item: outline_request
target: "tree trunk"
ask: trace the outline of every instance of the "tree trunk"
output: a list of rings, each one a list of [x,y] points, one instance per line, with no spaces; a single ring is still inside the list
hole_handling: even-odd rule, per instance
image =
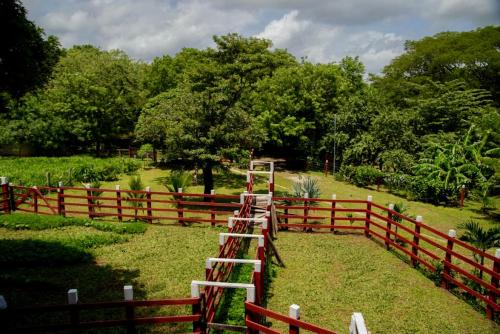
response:
[[[204,193],[209,195],[214,186],[213,175],[213,170],[212,172],[213,165],[211,161],[208,161],[204,163],[203,168],[204,188]]]

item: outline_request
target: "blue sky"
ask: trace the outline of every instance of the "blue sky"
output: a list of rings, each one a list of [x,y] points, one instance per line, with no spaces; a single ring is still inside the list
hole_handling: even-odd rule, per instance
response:
[[[210,1],[192,0],[179,1],[149,0],[23,0],[29,17],[50,34],[56,35],[65,48],[77,44],[92,44],[105,49],[122,49],[133,58],[150,61],[155,57],[167,54],[173,55],[184,47],[204,48],[213,45],[212,36],[234,32],[247,36],[265,37],[272,40],[275,47],[287,49],[298,58],[304,57],[313,62],[335,62],[347,55],[360,57],[368,72],[377,73],[395,57],[403,52],[404,40],[417,39],[443,31],[464,31],[487,25],[500,25],[500,0],[422,0],[418,1],[388,0],[311,0],[307,1],[289,0],[214,0]]]

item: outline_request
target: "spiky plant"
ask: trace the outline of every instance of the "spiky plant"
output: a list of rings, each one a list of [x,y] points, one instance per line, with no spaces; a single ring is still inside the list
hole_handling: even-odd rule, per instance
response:
[[[186,171],[180,170],[176,170],[171,173],[170,177],[164,180],[163,185],[167,188],[169,192],[177,192],[179,188],[182,188],[183,192],[186,192],[189,187],[192,183],[192,175]],[[174,196],[174,198],[178,199],[178,196]]]
[[[134,208],[134,220],[137,221],[138,211],[141,207],[142,209],[144,204],[141,200],[145,199],[145,193],[141,193],[131,192],[132,193],[127,193],[127,197],[126,201]],[[130,190],[137,191],[144,190],[144,185],[139,175],[135,176],[131,176],[128,183]]]
[[[471,220],[467,222],[459,225],[459,229],[463,230],[465,232],[460,236],[460,240],[468,242],[477,248],[484,252],[491,248],[500,246],[500,228],[496,227],[485,229],[477,222]],[[473,256],[476,262],[481,263],[479,264],[484,265],[484,256],[479,254],[473,253]],[[482,278],[483,274],[483,270],[479,270],[478,278]]]

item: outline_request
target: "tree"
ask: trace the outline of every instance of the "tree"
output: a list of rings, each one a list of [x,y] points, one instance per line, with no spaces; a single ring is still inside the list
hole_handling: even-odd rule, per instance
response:
[[[419,92],[411,85],[415,83],[420,84],[428,80],[444,83],[448,81],[459,79],[467,83],[467,88],[481,88],[489,91],[497,105],[500,105],[500,79],[498,75],[500,68],[500,54],[497,50],[500,46],[500,26],[488,26],[467,32],[442,32],[430,37],[426,37],[417,41],[406,41],[405,46],[405,53],[395,59],[383,69],[383,77],[371,77],[376,86],[387,94],[397,105],[405,106],[404,98],[413,97]]]
[[[48,36],[45,40],[45,35],[42,29],[37,26],[26,18],[26,10],[18,0],[4,0],[0,2],[0,29],[2,32],[2,42],[0,48],[0,110],[3,110],[9,95],[15,98],[19,98],[27,92],[32,90],[45,84],[49,78],[53,67],[57,62],[61,52],[60,46],[57,38],[53,36]]]
[[[65,123],[66,133],[63,140],[86,146],[93,146],[98,156],[103,147],[109,147],[116,138],[130,136],[144,101],[144,93],[141,85],[142,77],[142,66],[131,61],[122,51],[102,51],[94,47],[86,45],[73,47],[65,55],[55,67],[53,78],[48,84],[47,89],[40,94],[40,103],[42,112],[50,114],[57,119],[61,119]]]
[[[271,41],[254,38],[245,38],[236,34],[214,37],[217,49],[207,49],[202,52],[203,58],[198,53],[196,58],[184,72],[181,82],[175,89],[171,89],[168,93],[159,95],[153,104],[148,104],[148,110],[141,118],[140,125],[135,132],[143,137],[150,135],[145,125],[152,119],[163,119],[164,128],[155,127],[155,138],[160,140],[163,130],[167,158],[188,160],[202,166],[205,190],[208,194],[213,187],[213,167],[220,163],[223,158],[238,158],[246,150],[258,146],[262,135],[248,112],[248,106],[245,102],[248,92],[252,90],[257,81],[272,74],[275,69],[290,61],[290,56],[280,50],[270,51]]]

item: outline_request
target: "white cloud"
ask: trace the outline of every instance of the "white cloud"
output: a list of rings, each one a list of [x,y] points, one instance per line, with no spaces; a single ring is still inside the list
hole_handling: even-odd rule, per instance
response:
[[[166,54],[174,54],[184,47],[204,48],[213,45],[212,36],[234,32],[271,39],[276,47],[286,48],[298,58],[305,56],[313,62],[325,62],[338,61],[345,55],[358,56],[365,63],[367,71],[377,73],[394,57],[403,52],[403,40],[419,38],[443,30],[460,30],[481,25],[500,23],[500,5],[498,0],[428,0],[412,1],[390,0],[308,0],[206,0],[24,0],[25,4],[32,19],[49,33],[59,37],[64,47],[70,47],[75,44],[92,44],[107,49],[122,49],[132,57],[147,60]]]

